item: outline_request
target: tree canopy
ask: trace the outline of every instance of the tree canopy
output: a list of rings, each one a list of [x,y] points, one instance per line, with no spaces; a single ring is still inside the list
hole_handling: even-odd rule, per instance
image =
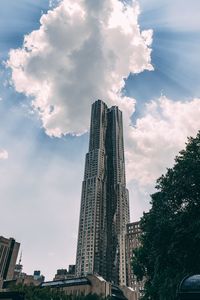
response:
[[[25,300],[102,300],[103,298],[95,294],[89,294],[85,296],[83,295],[76,296],[74,295],[66,295],[63,290],[57,289],[51,289],[46,287],[44,288],[39,287],[41,286],[37,286],[29,285],[31,286],[19,285],[15,285],[17,286],[13,286],[10,290],[11,291],[19,292],[23,294]]]
[[[185,150],[182,150],[176,158],[174,167],[167,170],[166,174],[161,176],[157,181],[156,189],[158,191],[151,196],[151,201],[152,207],[149,212],[144,214],[141,220],[141,228],[143,232],[141,239],[141,247],[135,251],[133,261],[133,269],[139,281],[145,276],[146,281],[143,299],[160,300],[175,300],[177,288],[180,282],[185,276],[200,273],[200,131],[195,138],[189,138]]]

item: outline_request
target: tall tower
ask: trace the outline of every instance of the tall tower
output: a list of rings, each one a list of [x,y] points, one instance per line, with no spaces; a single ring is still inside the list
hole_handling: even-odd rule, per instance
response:
[[[108,280],[118,284],[125,285],[126,281],[125,239],[126,225],[129,221],[129,208],[128,191],[126,188],[123,135],[122,112],[115,106],[109,108],[102,100],[97,100],[92,106],[90,130],[89,152],[86,155],[84,179],[82,186],[82,192],[77,250],[76,267],[76,275],[81,276],[90,273],[96,273]]]

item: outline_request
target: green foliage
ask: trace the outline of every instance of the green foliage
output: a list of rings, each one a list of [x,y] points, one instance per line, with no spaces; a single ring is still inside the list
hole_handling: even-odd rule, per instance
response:
[[[23,293],[25,297],[25,300],[71,300],[72,298],[72,297],[65,295],[64,292],[57,290],[46,288],[42,288],[34,286],[33,285],[29,286],[18,285],[14,287],[13,286],[12,291],[17,291]]]
[[[19,285],[11,287],[11,291],[13,291],[23,293],[25,297],[25,300],[102,300],[104,299],[95,294],[89,294],[85,296],[82,295],[78,296],[71,295],[67,295],[62,291],[58,289],[51,289],[46,287],[44,288],[33,286],[34,285],[28,286]]]
[[[152,209],[141,218],[141,228],[143,232],[141,239],[141,247],[135,251],[135,256],[133,259],[133,269],[139,281],[146,276],[145,291],[143,299],[160,300],[175,300],[177,287],[183,277],[191,274],[200,273],[200,131],[196,138],[189,138],[187,145],[185,150],[181,151],[175,159],[175,164],[173,168],[168,169],[166,175],[162,175],[157,181],[156,192],[151,197]]]

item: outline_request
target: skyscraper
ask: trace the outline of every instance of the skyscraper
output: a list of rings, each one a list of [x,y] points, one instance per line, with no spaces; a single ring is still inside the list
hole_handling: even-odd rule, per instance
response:
[[[126,281],[125,239],[126,225],[129,221],[129,206],[128,191],[126,187],[123,134],[122,113],[116,106],[109,108],[102,100],[97,100],[92,106],[90,130],[89,151],[86,155],[84,179],[82,185],[82,190],[80,214],[76,264],[76,275],[81,276],[90,273],[96,273],[108,280],[118,284],[125,285]]]
[[[8,239],[1,236],[0,237],[0,280],[12,280],[14,276],[15,265],[16,263],[17,258],[20,245],[20,244],[16,242],[13,238],[10,238]]]

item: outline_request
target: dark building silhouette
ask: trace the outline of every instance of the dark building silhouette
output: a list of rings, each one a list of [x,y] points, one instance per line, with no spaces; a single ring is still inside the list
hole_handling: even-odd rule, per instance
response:
[[[178,288],[177,295],[177,300],[199,300],[200,298],[200,274],[195,274],[193,275],[184,277]]]
[[[24,300],[25,298],[23,293],[17,292],[0,292],[0,299],[5,300]]]
[[[140,240],[142,232],[140,226],[140,222],[134,222],[127,224],[126,243],[126,251],[127,271],[127,286],[131,287],[137,294],[138,300],[142,295],[144,288],[145,279],[141,281],[137,281],[136,275],[134,274],[132,266],[132,260],[134,255],[133,251],[140,247],[141,243]]]
[[[7,239],[7,238],[0,236],[0,279],[1,281],[6,280],[12,280],[14,276],[14,272],[17,258],[19,250],[20,244],[18,243],[12,238]]]

